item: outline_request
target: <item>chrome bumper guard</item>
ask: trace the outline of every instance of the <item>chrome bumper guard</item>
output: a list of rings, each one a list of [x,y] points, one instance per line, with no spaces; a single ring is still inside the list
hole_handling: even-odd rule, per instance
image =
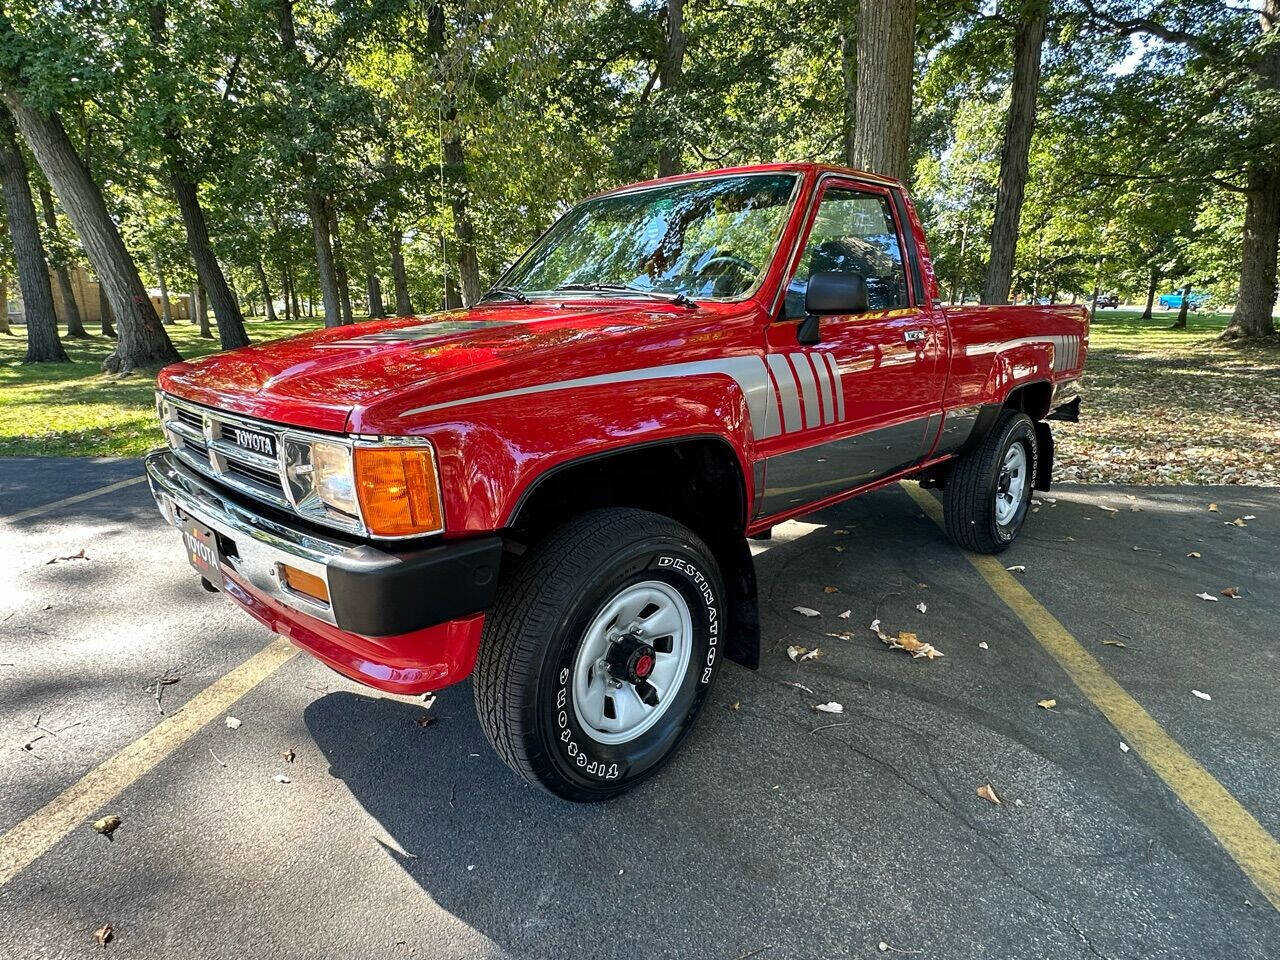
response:
[[[235,543],[235,555],[222,557],[224,562],[237,575],[259,591],[283,605],[337,626],[332,606],[293,591],[286,584],[280,565],[285,564],[322,579],[329,588],[328,562],[351,549],[348,545],[329,541],[278,523],[245,509],[188,468],[181,465],[170,450],[149,453],[145,461],[146,474],[153,497],[167,522],[180,530],[181,522],[178,511],[211,528]]]

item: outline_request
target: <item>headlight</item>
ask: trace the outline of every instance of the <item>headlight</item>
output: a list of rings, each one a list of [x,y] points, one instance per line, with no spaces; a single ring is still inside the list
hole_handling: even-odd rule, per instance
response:
[[[345,513],[356,515],[358,510],[355,494],[350,450],[346,446],[322,442],[312,442],[310,446],[310,458],[312,466],[312,490],[326,504]]]
[[[322,513],[331,508],[354,519],[360,514],[355,495],[350,448],[346,445],[292,435],[285,435],[284,443],[285,477],[293,503],[302,515]]]
[[[394,444],[358,443],[353,446],[287,434],[284,440],[285,475],[292,501],[302,515],[336,512],[363,523],[369,534],[385,537],[421,536],[441,532],[444,526],[441,496],[434,450],[429,444]]]

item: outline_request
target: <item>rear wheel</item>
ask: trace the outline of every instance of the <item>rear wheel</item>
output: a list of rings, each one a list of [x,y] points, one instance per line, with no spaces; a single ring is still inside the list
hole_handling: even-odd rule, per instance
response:
[[[1015,410],[1005,410],[980,444],[961,458],[946,484],[944,506],[947,534],[961,547],[975,552],[993,554],[1003,551],[1014,541],[1026,517],[1034,485],[1038,449],[1034,422],[1025,414]]]
[[[720,661],[723,587],[713,554],[689,529],[667,517],[635,509],[606,509],[575,517],[526,554],[519,569],[502,587],[487,622],[472,687],[482,728],[501,757],[527,780],[567,799],[587,801],[612,798],[659,770],[687,734],[704,702]]]

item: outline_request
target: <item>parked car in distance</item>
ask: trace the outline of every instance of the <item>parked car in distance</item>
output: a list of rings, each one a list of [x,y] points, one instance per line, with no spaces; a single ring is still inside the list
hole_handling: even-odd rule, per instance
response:
[[[1102,309],[1114,309],[1119,307],[1120,303],[1120,299],[1118,295],[1114,293],[1100,295],[1097,299],[1096,307]]]
[[[760,655],[757,583],[748,539],[768,539],[774,525],[911,476],[943,492],[946,532],[965,549],[994,554],[1010,546],[1027,519],[1033,489],[1048,490],[1054,457],[1049,419],[1076,419],[1090,325],[1083,306],[941,306],[930,254],[911,199],[897,181],[846,169],[809,164],[777,164],[682,175],[612,190],[566,212],[471,308],[342,326],[168,366],[159,376],[156,400],[168,447],[148,455],[145,472],[161,512],[181,533],[189,560],[207,588],[222,591],[257,619],[347,677],[389,693],[420,695],[470,678],[480,723],[497,753],[524,779],[572,801],[605,800],[655,774],[689,733],[726,658],[754,668]]]
[[[1161,295],[1158,302],[1160,307],[1167,310],[1180,310],[1182,306],[1182,291],[1178,290]],[[1209,301],[1210,295],[1206,293],[1199,293],[1191,292],[1188,296],[1188,309],[1194,311]]]

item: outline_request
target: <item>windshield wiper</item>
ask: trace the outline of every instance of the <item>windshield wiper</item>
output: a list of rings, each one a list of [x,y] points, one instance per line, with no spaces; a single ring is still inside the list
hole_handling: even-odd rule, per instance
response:
[[[556,290],[572,291],[576,290],[600,292],[625,292],[664,300],[688,307],[697,307],[698,303],[683,293],[673,293],[637,287],[625,284],[605,283],[571,283],[558,286]]]
[[[512,287],[496,286],[487,291],[481,299],[481,301],[488,300],[495,296],[505,296],[515,300],[523,304],[527,304],[532,302],[530,298],[520,290]]]

